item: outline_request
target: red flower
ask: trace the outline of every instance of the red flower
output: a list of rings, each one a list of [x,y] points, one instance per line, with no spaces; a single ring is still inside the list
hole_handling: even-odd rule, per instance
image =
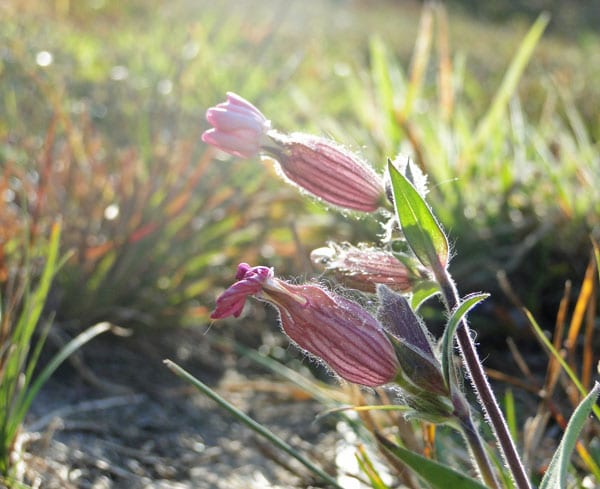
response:
[[[303,350],[321,359],[342,378],[351,382],[367,386],[383,385],[395,379],[400,370],[393,346],[378,321],[359,305],[313,284],[297,285],[290,284],[275,277],[272,269],[265,267],[251,267],[243,262],[238,268],[237,281],[217,299],[217,305],[210,317],[214,319],[240,315],[246,298],[251,295],[274,305],[280,314],[282,328],[286,335]]]

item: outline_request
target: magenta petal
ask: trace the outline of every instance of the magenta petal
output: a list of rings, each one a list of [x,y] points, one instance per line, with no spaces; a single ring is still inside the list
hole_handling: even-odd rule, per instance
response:
[[[232,92],[227,92],[227,103],[231,104],[232,106],[236,106],[258,114],[262,114],[259,109],[254,106],[254,105],[242,97]]]
[[[263,266],[251,267],[245,263],[240,263],[236,276],[237,282],[231,286],[217,298],[215,310],[210,315],[211,319],[222,319],[230,316],[239,317],[243,309],[247,297],[261,292],[264,281],[273,275],[272,269]]]
[[[232,316],[238,317],[242,311],[247,297],[256,292],[255,288],[244,282],[238,282],[230,287],[217,298],[215,310],[210,315],[211,319],[220,319]]]

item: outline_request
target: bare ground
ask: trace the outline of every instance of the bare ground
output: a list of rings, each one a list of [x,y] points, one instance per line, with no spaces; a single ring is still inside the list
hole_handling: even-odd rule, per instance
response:
[[[268,392],[273,379],[247,362],[210,345],[202,331],[190,329],[172,330],[139,334],[126,338],[109,336],[98,337],[85,347],[78,357],[59,369],[37,397],[27,419],[22,439],[24,479],[31,486],[46,489],[138,489],[221,488],[234,489],[311,487],[315,482],[303,466],[278,452],[222,409],[170,372],[163,364],[163,359],[170,358],[208,384],[216,388],[230,401],[327,469],[332,469],[335,436],[327,426],[314,420],[320,408],[314,401],[299,399],[284,389]]]

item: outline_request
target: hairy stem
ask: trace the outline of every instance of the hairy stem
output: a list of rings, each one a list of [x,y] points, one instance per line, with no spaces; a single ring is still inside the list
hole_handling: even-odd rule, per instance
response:
[[[465,367],[478,398],[480,404],[493,431],[505,463],[512,476],[517,489],[532,489],[528,477],[508,428],[502,412],[487,378],[471,335],[467,322],[463,319],[459,325],[456,334],[458,343]],[[445,304],[449,312],[456,308],[459,302],[458,292],[454,283],[448,272],[440,266],[440,270],[435,271],[436,278],[442,289],[442,293]]]
[[[471,454],[475,461],[479,470],[481,478],[485,484],[494,489],[501,489],[494,472],[484,445],[480,435],[474,426],[471,417],[468,415],[460,419],[461,430],[469,447]]]

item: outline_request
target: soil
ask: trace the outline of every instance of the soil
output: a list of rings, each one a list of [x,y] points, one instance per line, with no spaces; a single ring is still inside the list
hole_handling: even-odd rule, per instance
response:
[[[328,425],[314,420],[322,407],[312,400],[299,398],[293,388],[278,382],[270,375],[208,341],[205,331],[190,329],[169,330],[122,337],[107,334],[95,339],[56,372],[37,396],[26,421],[22,438],[24,479],[28,485],[45,489],[143,489],[223,488],[232,489],[317,487],[308,470],[291,458],[282,454],[165,367],[163,360],[169,358],[215,389],[231,402],[326,469],[331,471],[336,437]]]

